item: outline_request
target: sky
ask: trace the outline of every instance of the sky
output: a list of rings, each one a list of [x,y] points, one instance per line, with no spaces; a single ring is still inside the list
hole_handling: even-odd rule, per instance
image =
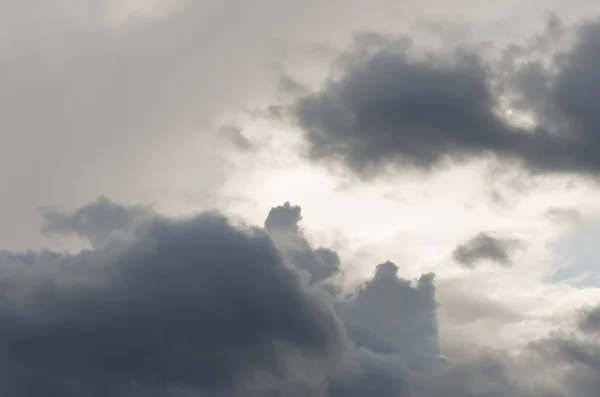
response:
[[[0,0],[0,397],[74,396],[161,397],[600,397],[600,248],[596,242],[600,232],[600,100],[596,71],[600,69],[600,5],[590,0],[475,1],[407,0],[170,0]]]

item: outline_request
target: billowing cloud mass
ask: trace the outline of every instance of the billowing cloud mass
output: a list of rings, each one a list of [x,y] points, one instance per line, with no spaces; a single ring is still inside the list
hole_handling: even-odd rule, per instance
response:
[[[517,371],[526,359],[470,352],[456,360],[443,356],[439,345],[434,275],[428,274],[413,282],[397,277],[398,266],[388,261],[378,266],[373,278],[353,292],[341,293],[321,287],[301,276],[299,272],[312,271],[320,264],[288,260],[271,238],[274,233],[293,233],[305,252],[315,252],[299,230],[300,208],[287,203],[271,210],[266,220],[267,229],[233,225],[223,216],[209,211],[187,219],[170,219],[154,213],[128,225],[113,223],[122,232],[91,249],[73,255],[54,252],[0,252],[0,394],[18,397],[57,396],[253,396],[376,397],[443,396],[509,397],[518,396],[588,396],[596,367],[596,346],[588,336],[586,340],[564,337],[540,341],[530,353],[556,360],[534,369],[540,374],[561,365],[565,388],[542,383]],[[88,235],[90,230],[108,231],[109,224],[101,217],[87,216],[85,228],[81,228],[77,214],[107,211],[135,217],[140,208],[121,206],[103,198],[64,217],[60,230]],[[582,316],[582,328],[597,327],[594,310]],[[48,228],[56,221],[54,217],[46,217]],[[587,383],[572,383],[581,375]]]
[[[333,276],[340,272],[340,259],[337,253],[327,248],[322,248],[313,249],[301,232],[298,223],[302,220],[300,206],[293,206],[287,201],[283,206],[272,208],[267,217],[264,224],[265,229],[270,233],[279,248],[295,267],[302,269],[308,272],[312,282],[320,282]]]
[[[199,391],[228,389],[263,372],[277,374],[286,366],[286,355],[324,362],[340,353],[345,343],[344,330],[325,298],[302,283],[300,277],[283,263],[279,253],[265,232],[255,228],[234,228],[219,214],[205,213],[193,218],[175,220],[154,216],[105,245],[73,255],[48,252],[13,253],[1,251],[0,330],[0,364],[1,370],[0,394],[13,396],[152,395],[168,395],[167,390],[187,389]],[[89,217],[88,230],[73,222],[73,230],[86,235],[94,225],[101,229],[107,226],[102,217]],[[99,201],[113,210],[134,216],[138,209],[120,207],[106,201]],[[77,210],[76,214],[90,211],[96,203]]]
[[[600,62],[600,24],[590,23],[577,30],[577,42],[567,51],[551,57],[552,67],[543,66],[543,59],[523,59],[527,54],[516,45],[505,51],[511,61],[500,64],[487,60],[475,49],[454,49],[441,53],[420,50],[407,39],[395,39],[382,35],[371,34],[370,40],[359,40],[341,57],[342,77],[329,79],[319,90],[300,97],[292,107],[293,115],[306,134],[310,158],[340,161],[356,172],[364,176],[390,164],[429,170],[447,163],[492,156],[519,163],[533,172],[598,174],[600,162],[595,154],[600,143],[596,129],[598,112],[597,103],[592,96],[598,84],[595,73]],[[501,109],[501,96],[512,99],[512,113],[527,112],[536,121],[532,127],[509,121]],[[546,35],[556,34],[558,22],[554,21]]]
[[[507,239],[497,238],[484,233],[480,233],[465,243],[457,246],[453,254],[453,258],[461,264],[468,267],[473,267],[477,262],[484,261],[489,261],[496,262],[502,265],[507,266],[511,265],[511,256],[513,251],[520,246],[520,242],[515,239]]]

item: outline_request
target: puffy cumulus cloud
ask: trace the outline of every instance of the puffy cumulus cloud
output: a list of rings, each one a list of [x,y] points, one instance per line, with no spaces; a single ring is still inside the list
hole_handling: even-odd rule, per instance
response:
[[[453,258],[461,264],[468,267],[472,267],[482,261],[490,261],[498,263],[505,266],[511,265],[511,256],[513,251],[521,245],[521,241],[514,239],[504,239],[491,236],[486,233],[480,233],[465,243],[457,246],[453,253]]]
[[[325,280],[339,273],[340,271],[340,259],[338,254],[330,249],[321,247],[313,249],[302,233],[299,224],[302,218],[300,206],[292,206],[288,201],[284,205],[272,208],[267,217],[264,223],[264,227],[271,235],[279,248],[294,266],[309,273],[311,281],[317,283]]]
[[[292,256],[278,238],[301,240],[301,250],[315,253],[299,227],[301,208],[287,203],[271,210],[263,227],[235,226],[219,213],[206,212],[190,218],[171,219],[138,207],[124,207],[102,198],[69,214],[53,213],[61,220],[55,229],[90,236],[111,234],[109,240],[73,255],[48,251],[0,251],[0,394],[18,397],[55,396],[154,396],[199,397],[264,396],[357,397],[368,395],[380,397],[435,397],[448,396],[502,397],[593,396],[597,374],[598,345],[589,331],[585,336],[562,335],[539,341],[516,356],[473,348],[454,357],[442,356],[438,335],[436,289],[432,273],[411,281],[398,278],[398,267],[389,261],[378,266],[372,278],[353,291],[329,290],[322,284],[301,276],[314,270]],[[595,311],[583,313],[582,321],[595,327]],[[561,384],[541,381],[558,371]]]
[[[102,198],[69,214],[46,213],[48,230],[78,233],[85,237],[101,236],[104,243],[76,254],[1,251],[0,259],[0,366],[3,372],[0,393],[20,397],[43,395],[71,396],[80,395],[233,396],[301,395],[341,397],[371,394],[382,396],[409,396],[415,393],[414,373],[430,369],[438,357],[435,293],[432,276],[423,276],[416,284],[397,278],[397,267],[389,262],[378,267],[373,279],[349,296],[330,292],[300,276],[302,272],[315,271],[318,262],[307,267],[306,257],[288,257],[290,247],[279,244],[278,237],[296,244],[294,252],[318,257],[299,229],[301,208],[288,204],[273,208],[266,219],[266,229],[232,225],[221,215],[207,212],[188,219],[169,219],[140,207],[125,207]]]
[[[139,395],[168,395],[169,389],[188,389],[197,391],[232,389],[235,384],[264,373],[280,376],[286,357],[325,362],[338,354],[346,343],[343,328],[325,298],[302,283],[296,272],[284,265],[279,253],[263,229],[234,227],[222,216],[211,212],[190,219],[176,220],[155,216],[141,223],[107,245],[73,255],[45,252],[14,253],[2,252],[0,262],[2,270],[0,294],[0,366],[2,370],[0,393],[13,396],[34,396],[129,395],[129,390],[140,390]],[[119,208],[124,213],[135,214],[136,208]],[[79,210],[87,213],[89,206]]]
[[[320,91],[300,99],[293,110],[300,124],[307,132],[311,156],[315,158],[339,158],[356,171],[367,171],[392,160],[421,167],[430,168],[454,153],[460,156],[505,146],[502,150],[510,150],[510,139],[520,139],[493,111],[494,99],[489,86],[486,71],[477,56],[463,53],[450,55],[447,59],[432,57],[419,59],[410,55],[410,46],[403,41],[397,42],[380,37],[375,51],[365,51],[360,44],[348,54],[344,74],[341,79],[328,82]]]
[[[373,279],[360,288],[349,301],[340,303],[339,309],[341,317],[348,325],[349,333],[358,344],[379,353],[398,353],[410,359],[410,363],[417,367],[431,364],[430,360],[439,358],[440,354],[438,339],[435,293],[433,282],[433,275],[423,275],[415,285],[397,277],[398,267],[389,261],[378,266]],[[409,324],[405,318],[412,318]]]
[[[594,97],[597,83],[594,72],[599,64],[600,24],[591,22],[576,30],[576,41],[569,48],[552,55],[551,44],[561,36],[560,24],[555,19],[535,43],[538,52],[524,51],[525,47],[509,46],[504,52],[506,59],[497,62],[485,56],[479,48],[462,48],[436,52],[420,48],[408,39],[372,34],[355,42],[340,59],[341,73],[330,78],[317,90],[298,97],[291,107],[291,115],[305,132],[309,156],[314,159],[341,162],[359,175],[367,176],[389,165],[430,170],[444,164],[491,156],[520,164],[529,170],[541,173],[563,173],[598,174],[600,163],[594,154],[600,143],[596,130],[598,109]],[[509,110],[515,117],[511,120],[502,108],[508,100],[511,105]],[[526,114],[535,120],[532,127],[523,123]]]

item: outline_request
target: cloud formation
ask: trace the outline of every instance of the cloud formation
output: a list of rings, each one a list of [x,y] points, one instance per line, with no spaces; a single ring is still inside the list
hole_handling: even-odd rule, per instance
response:
[[[271,209],[264,223],[265,230],[268,231],[281,251],[296,268],[304,270],[309,273],[311,282],[316,283],[323,281],[339,273],[340,271],[340,259],[338,254],[330,249],[321,247],[313,249],[302,233],[299,224],[302,218],[300,206],[292,206],[288,201],[284,205],[275,207]]]
[[[130,395],[169,395],[169,389],[204,391],[233,389],[236,384],[260,375],[283,371],[287,357],[301,357],[322,363],[340,353],[345,343],[343,328],[325,298],[302,283],[297,273],[284,264],[278,251],[265,231],[254,228],[235,228],[219,214],[205,213],[194,218],[177,220],[154,216],[106,245],[73,255],[48,252],[0,253],[0,363],[1,371],[0,394],[21,397],[45,395],[62,396]],[[110,207],[133,216],[138,209]],[[96,203],[74,212],[83,213],[99,207]],[[103,218],[89,217],[90,227]],[[98,223],[99,230],[105,231],[106,223]]]
[[[501,265],[507,266],[511,265],[511,256],[514,250],[520,246],[520,241],[515,239],[503,239],[494,237],[484,233],[480,233],[465,243],[457,246],[453,253],[453,258],[461,264],[468,267],[472,267],[481,261],[490,261],[495,262]]]
[[[339,270],[339,258],[334,251],[312,248],[299,228],[301,208],[287,203],[271,210],[265,222],[266,228],[234,227],[222,216],[212,212],[181,220],[170,219],[137,207],[126,207],[102,198],[67,215],[54,211],[45,213],[48,230],[77,233],[90,238],[111,236],[110,240],[74,255],[47,251],[22,253],[6,251],[0,252],[0,367],[3,371],[0,393],[18,397],[49,395],[63,396],[138,395],[174,396],[269,395],[348,397],[372,393],[385,397],[414,395],[416,385],[413,373],[426,371],[439,363],[434,276],[426,274],[415,283],[397,278],[397,266],[389,262],[378,266],[374,278],[354,293],[341,295],[337,291],[314,285]],[[322,252],[328,252],[330,262],[318,262]],[[301,277],[302,272],[309,272],[311,280]]]
[[[112,233],[118,231],[125,232],[129,230],[133,223],[153,215],[152,209],[148,207],[137,206],[129,207],[125,207],[112,202],[107,197],[100,197],[94,202],[78,209],[72,213],[62,213],[53,208],[42,208],[41,211],[44,222],[42,230],[45,234],[52,234],[65,235],[74,234],[88,239],[91,244],[96,247],[104,244]]]
[[[76,254],[41,251],[18,252],[0,251],[0,393],[16,397],[59,396],[87,396],[228,397],[232,396],[385,397],[438,397],[447,396],[506,397],[591,396],[597,375],[596,309],[584,313],[580,325],[587,337],[564,335],[536,342],[516,357],[476,350],[463,352],[456,359],[442,355],[439,339],[435,276],[429,273],[412,281],[398,278],[398,266],[390,262],[378,265],[372,278],[353,291],[342,292],[323,282],[332,276],[331,265],[322,262],[300,229],[301,208],[287,203],[270,210],[264,228],[234,225],[221,215],[209,211],[187,219],[170,219],[141,207],[126,207],[102,198],[69,214],[45,213],[50,230],[78,233],[88,238],[111,236],[109,240]],[[556,384],[540,381],[557,368],[561,370]],[[534,375],[522,369],[530,367],[539,359]]]
[[[563,173],[568,172],[597,175],[600,170],[600,162],[594,154],[600,143],[596,130],[598,110],[593,96],[596,91],[595,71],[600,63],[600,25],[594,22],[577,29],[577,42],[565,52],[552,57],[552,68],[544,67],[541,60],[523,61],[524,51],[517,57],[516,45],[506,50],[521,61],[508,66],[488,60],[476,49],[461,49],[442,52],[427,52],[417,47],[408,39],[395,39],[371,33],[370,40],[357,40],[340,59],[342,76],[328,79],[317,91],[299,97],[291,107],[292,115],[305,133],[309,146],[309,156],[314,159],[341,162],[359,175],[368,176],[388,165],[431,170],[444,164],[491,156],[517,163],[536,173]],[[501,96],[519,98],[511,103],[513,113],[530,112],[536,122],[532,128],[510,121],[500,109]],[[552,28],[554,23],[545,35],[551,35],[559,28]]]

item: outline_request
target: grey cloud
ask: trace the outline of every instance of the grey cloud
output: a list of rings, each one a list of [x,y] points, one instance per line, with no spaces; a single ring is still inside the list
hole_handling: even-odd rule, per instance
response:
[[[62,214],[59,230],[77,232],[86,235],[122,226],[122,232],[109,243],[76,254],[0,251],[0,368],[2,375],[0,393],[17,397],[50,396],[195,396],[312,396],[347,397],[373,393],[379,397],[414,396],[414,373],[429,369],[439,358],[433,277],[427,274],[414,283],[397,278],[397,267],[391,263],[380,265],[372,279],[352,296],[341,298],[305,283],[294,269],[305,270],[305,263],[294,259],[287,265],[277,244],[271,239],[290,233],[312,252],[299,227],[300,209],[287,203],[272,210],[267,220],[268,229],[232,226],[223,216],[207,212],[193,218],[176,220],[154,215],[140,219],[134,226],[104,222],[102,215],[135,213],[134,209],[102,199],[68,214]],[[90,214],[85,228],[78,221]]]
[[[594,338],[583,338],[570,334],[562,334],[532,344],[533,351],[542,359],[537,363],[545,363],[545,369],[550,371],[559,384],[565,395],[586,396],[597,396],[600,384],[600,351],[598,340]]]
[[[226,126],[220,129],[220,134],[223,138],[231,143],[237,149],[243,151],[248,151],[253,149],[254,147],[251,141],[243,135],[243,132],[238,128],[231,126]]]
[[[340,353],[345,343],[343,328],[323,295],[304,286],[297,274],[283,264],[281,256],[266,233],[260,229],[232,227],[221,215],[205,213],[195,218],[177,221],[156,216],[138,226],[133,234],[112,244],[72,255],[53,253],[19,253],[3,252],[0,256],[0,365],[1,371],[0,394],[18,397],[47,396],[127,395],[126,391],[137,385],[141,392],[166,396],[169,388],[191,389],[197,393],[203,390],[229,390],[232,386],[262,372],[285,376],[280,372],[286,357],[301,357],[323,363]]]
[[[423,387],[427,394],[433,396],[461,397],[466,396],[489,397],[514,397],[553,396],[558,397],[561,393],[552,394],[552,389],[548,389],[543,384],[532,388],[526,387],[524,379],[515,374],[511,374],[510,366],[515,364],[504,359],[501,354],[490,353],[474,355],[456,362],[452,365],[439,369]]]
[[[462,265],[469,267],[473,267],[477,262],[484,261],[492,261],[507,266],[511,265],[511,256],[513,251],[521,245],[520,241],[515,239],[503,239],[494,237],[484,233],[480,233],[464,244],[458,245],[453,254],[453,258]]]
[[[18,397],[60,396],[253,397],[361,397],[368,394],[379,397],[433,397],[470,395],[476,397],[560,397],[562,388],[541,387],[520,370],[527,362],[507,361],[500,355],[465,354],[458,359],[444,357],[440,350],[434,275],[426,274],[413,281],[398,278],[398,267],[389,261],[376,267],[373,277],[350,294],[326,293],[321,283],[305,281],[300,274],[307,271],[306,264],[286,255],[293,251],[283,243],[292,241],[306,253],[315,253],[300,229],[301,209],[288,203],[271,209],[265,227],[234,226],[220,214],[206,212],[192,218],[175,220],[156,214],[136,220],[134,224],[104,222],[102,215],[135,213],[140,207],[124,207],[103,199],[68,214],[62,214],[59,230],[91,235],[117,226],[123,229],[107,243],[73,254],[39,251],[0,253],[0,394]],[[543,375],[557,366],[574,365],[561,379],[568,383],[584,379],[569,396],[588,397],[596,369],[597,348],[570,337],[561,342],[543,341],[546,347],[532,350],[545,364],[534,367]],[[84,228],[78,214],[90,215]]]
[[[407,40],[390,39],[383,36],[365,43],[360,39],[341,57],[342,77],[329,79],[319,90],[299,97],[291,108],[292,115],[305,132],[309,147],[309,155],[312,159],[341,162],[360,175],[367,177],[389,165],[430,170],[445,164],[489,156],[512,161],[534,172],[598,174],[600,163],[594,154],[600,143],[595,132],[597,109],[593,98],[596,82],[594,71],[599,62],[600,26],[591,23],[580,30],[578,43],[554,62],[554,72],[542,68],[541,62],[515,66],[503,78],[511,81],[511,94],[520,94],[522,101],[520,110],[532,110],[539,122],[535,128],[518,127],[498,115],[498,94],[495,70],[504,66],[485,62],[476,50],[460,50],[444,53],[433,53],[417,56],[418,49]]]
[[[414,285],[409,281],[397,278],[398,267],[389,261],[378,266],[373,279],[360,288],[349,300],[340,302],[338,309],[341,317],[348,326],[349,334],[357,344],[376,352],[385,354],[395,353],[407,358],[414,366],[431,365],[431,360],[436,361],[440,356],[437,322],[437,303],[435,299],[435,287],[433,283],[433,275],[423,275]]]
[[[582,159],[592,163],[597,162],[597,158],[591,155],[598,142],[597,124],[600,108],[594,95],[600,87],[600,83],[596,80],[596,72],[600,64],[600,23],[591,23],[580,28],[578,41],[572,50],[559,60],[561,69],[551,85],[551,102],[560,111],[560,115],[566,119],[567,127],[575,133],[582,143],[593,144],[592,148],[588,147],[585,153],[590,157]]]
[[[413,381],[410,373],[407,369],[405,360],[400,355],[377,353],[371,350],[364,348],[358,348],[356,358],[358,365],[355,369],[345,372],[342,376],[334,377],[330,380],[328,397],[351,397],[374,396],[390,397],[395,396],[411,396],[415,395]]]
[[[282,206],[275,207],[270,210],[263,227],[271,234],[278,247],[294,266],[300,269],[307,271],[310,275],[312,282],[321,282],[339,273],[340,271],[340,259],[338,254],[330,249],[321,247],[313,249],[300,230],[299,223],[302,219],[300,206],[292,206],[288,201]]]
[[[355,365],[342,373],[330,378],[329,397],[357,397],[367,395],[386,397],[399,396],[416,396],[417,374],[428,372],[443,362],[438,343],[435,291],[432,275],[424,275],[413,283],[397,276],[398,267],[389,261],[378,266],[372,279],[368,281],[354,293],[338,301],[336,311],[347,327],[349,338],[357,345],[357,350],[351,357]]]
[[[281,206],[278,206],[271,209],[265,221],[265,229],[275,233],[279,232],[295,234],[299,232],[299,228],[298,224],[302,219],[300,206],[292,206],[288,201]]]
[[[587,332],[594,333],[600,333],[600,305],[583,313],[580,319],[579,325],[582,330]]]
[[[494,98],[488,85],[487,72],[477,57],[466,54],[457,54],[448,60],[440,59],[413,60],[406,49],[395,50],[392,42],[372,54],[364,55],[359,51],[353,56],[360,59],[349,66],[341,80],[329,82],[321,91],[300,99],[293,110],[300,124],[306,130],[312,158],[339,158],[357,172],[367,172],[393,160],[427,169],[446,159],[450,155],[466,156],[496,149],[510,152],[512,139],[519,140],[522,136],[514,133],[493,112]]]
[[[548,338],[530,343],[531,349],[545,364],[546,368],[551,371],[567,395],[584,396],[598,396],[600,384],[600,342],[598,338],[600,327],[600,306],[596,305],[580,314],[579,321],[575,330],[556,333]]]
[[[116,231],[120,231],[124,232],[128,231],[134,222],[142,220],[155,214],[150,207],[134,206],[128,208],[112,202],[107,197],[100,197],[94,202],[84,206],[71,213],[62,213],[53,208],[42,208],[41,210],[44,221],[42,231],[47,234],[55,234],[64,235],[75,234],[85,238],[94,246],[99,246],[105,243],[111,234]]]

